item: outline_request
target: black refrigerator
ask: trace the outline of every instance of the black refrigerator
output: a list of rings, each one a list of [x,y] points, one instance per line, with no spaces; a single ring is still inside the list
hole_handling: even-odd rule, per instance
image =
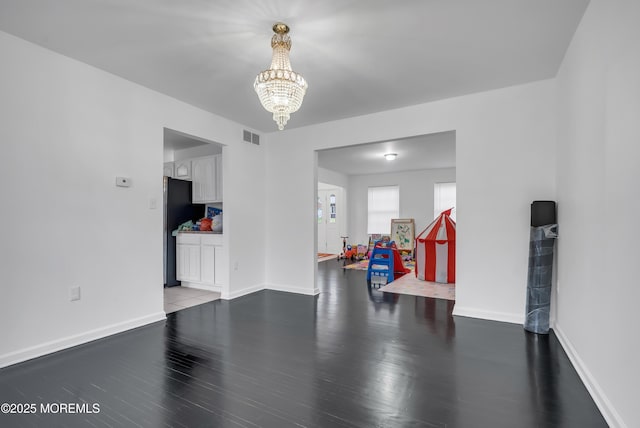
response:
[[[177,229],[179,225],[189,220],[195,221],[203,217],[205,213],[205,204],[192,204],[192,182],[164,177],[163,187],[164,197],[164,231],[163,235],[164,263],[164,287],[170,287],[180,285],[176,277],[176,237],[172,236],[172,232]]]

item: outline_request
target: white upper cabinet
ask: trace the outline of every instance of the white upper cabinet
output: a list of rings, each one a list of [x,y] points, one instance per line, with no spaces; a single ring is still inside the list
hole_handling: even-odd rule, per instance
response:
[[[201,203],[222,202],[222,172],[221,155],[215,155],[206,157],[196,158],[191,160],[191,173],[193,184],[193,192],[192,199],[193,203]]]
[[[173,178],[185,180],[192,180],[192,160],[183,160],[181,161],[174,161],[174,174]]]
[[[174,162],[165,162],[163,168],[163,176],[169,177],[172,178],[174,177]]]

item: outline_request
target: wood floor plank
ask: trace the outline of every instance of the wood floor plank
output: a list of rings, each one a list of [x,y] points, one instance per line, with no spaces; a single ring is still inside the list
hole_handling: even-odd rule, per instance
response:
[[[218,300],[170,314],[166,322],[158,323],[0,370],[0,403],[99,403],[100,413],[10,415],[0,414],[0,427],[15,427],[306,427],[607,427],[605,422],[554,335],[538,336],[523,331],[523,326],[451,316],[455,302],[388,293],[366,286],[366,272],[342,269],[339,262],[329,261],[318,264],[320,296],[306,296],[265,290],[230,301]]]

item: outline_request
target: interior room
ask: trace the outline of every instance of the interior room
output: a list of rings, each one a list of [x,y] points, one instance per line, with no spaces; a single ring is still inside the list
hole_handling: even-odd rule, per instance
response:
[[[433,188],[434,183],[455,182],[456,153],[455,148],[455,132],[443,132],[434,134],[417,136],[404,139],[364,144],[341,148],[318,151],[318,181],[347,188],[348,233],[352,234],[353,242],[364,242],[368,240],[366,225],[367,211],[366,188],[374,186],[396,185],[401,182],[406,184],[400,189],[400,217],[416,218],[416,230],[421,231],[434,219]],[[385,160],[385,154],[396,154],[393,160]]]
[[[6,327],[0,341],[0,397],[2,426],[505,426],[640,427],[640,410],[636,404],[640,346],[634,326],[639,291],[637,254],[640,160],[640,3],[635,0],[487,0],[379,2],[359,1],[173,2],[7,0],[0,2],[0,100],[2,148],[0,269],[4,274],[0,319]],[[376,142],[409,141],[416,136],[453,136],[456,186],[455,301],[385,292],[366,283],[366,272],[342,269],[337,261],[318,262],[318,182],[341,187],[347,196],[347,232],[355,245],[370,235],[359,224],[368,203],[355,188],[378,186],[323,165],[323,154]],[[179,231],[182,279],[216,295],[217,299],[178,308],[164,306],[164,168],[179,174],[206,157],[207,193],[198,187],[205,211],[191,218],[193,231]],[[532,204],[536,201],[555,201],[557,222],[549,300],[549,332],[527,332]],[[167,150],[167,133],[206,144]],[[213,222],[222,209],[221,232],[193,229]],[[417,229],[428,219],[413,213]]]
[[[213,270],[213,275],[201,275],[212,271],[199,259],[200,269],[191,269],[195,258],[202,259],[199,255],[200,249],[194,248],[193,239],[221,238],[186,235],[184,233],[223,234],[223,198],[220,168],[223,149],[222,145],[165,128],[163,150],[164,155],[163,164],[163,282],[164,312],[169,313],[219,299],[224,280],[220,279],[225,273],[223,269]],[[211,245],[198,245],[208,251],[213,250],[214,268],[216,252],[221,253],[222,247],[212,242]],[[205,225],[200,225],[205,218],[210,222]],[[215,219],[216,225],[210,224]]]
[[[452,209],[452,219],[456,220],[455,175],[455,132],[451,131],[396,140],[364,144],[318,151],[318,261],[338,260],[344,269],[368,270],[372,248],[384,235],[396,240],[389,220],[411,224],[406,244],[398,243],[404,267],[410,270],[409,275],[394,284],[397,288],[414,274],[415,264],[414,240],[445,210]],[[382,224],[374,226],[374,208],[370,200],[372,192],[386,189],[393,191],[396,196],[391,202],[382,201]],[[407,290],[419,291],[417,295],[432,297],[443,291],[433,283],[409,281]],[[336,194],[337,207],[326,198]],[[453,284],[445,289],[454,297]]]

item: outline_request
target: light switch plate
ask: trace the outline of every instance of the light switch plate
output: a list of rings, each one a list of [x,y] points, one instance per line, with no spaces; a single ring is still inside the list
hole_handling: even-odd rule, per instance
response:
[[[74,286],[69,289],[69,297],[70,301],[75,301],[80,300],[81,296],[80,287],[78,286]]]

